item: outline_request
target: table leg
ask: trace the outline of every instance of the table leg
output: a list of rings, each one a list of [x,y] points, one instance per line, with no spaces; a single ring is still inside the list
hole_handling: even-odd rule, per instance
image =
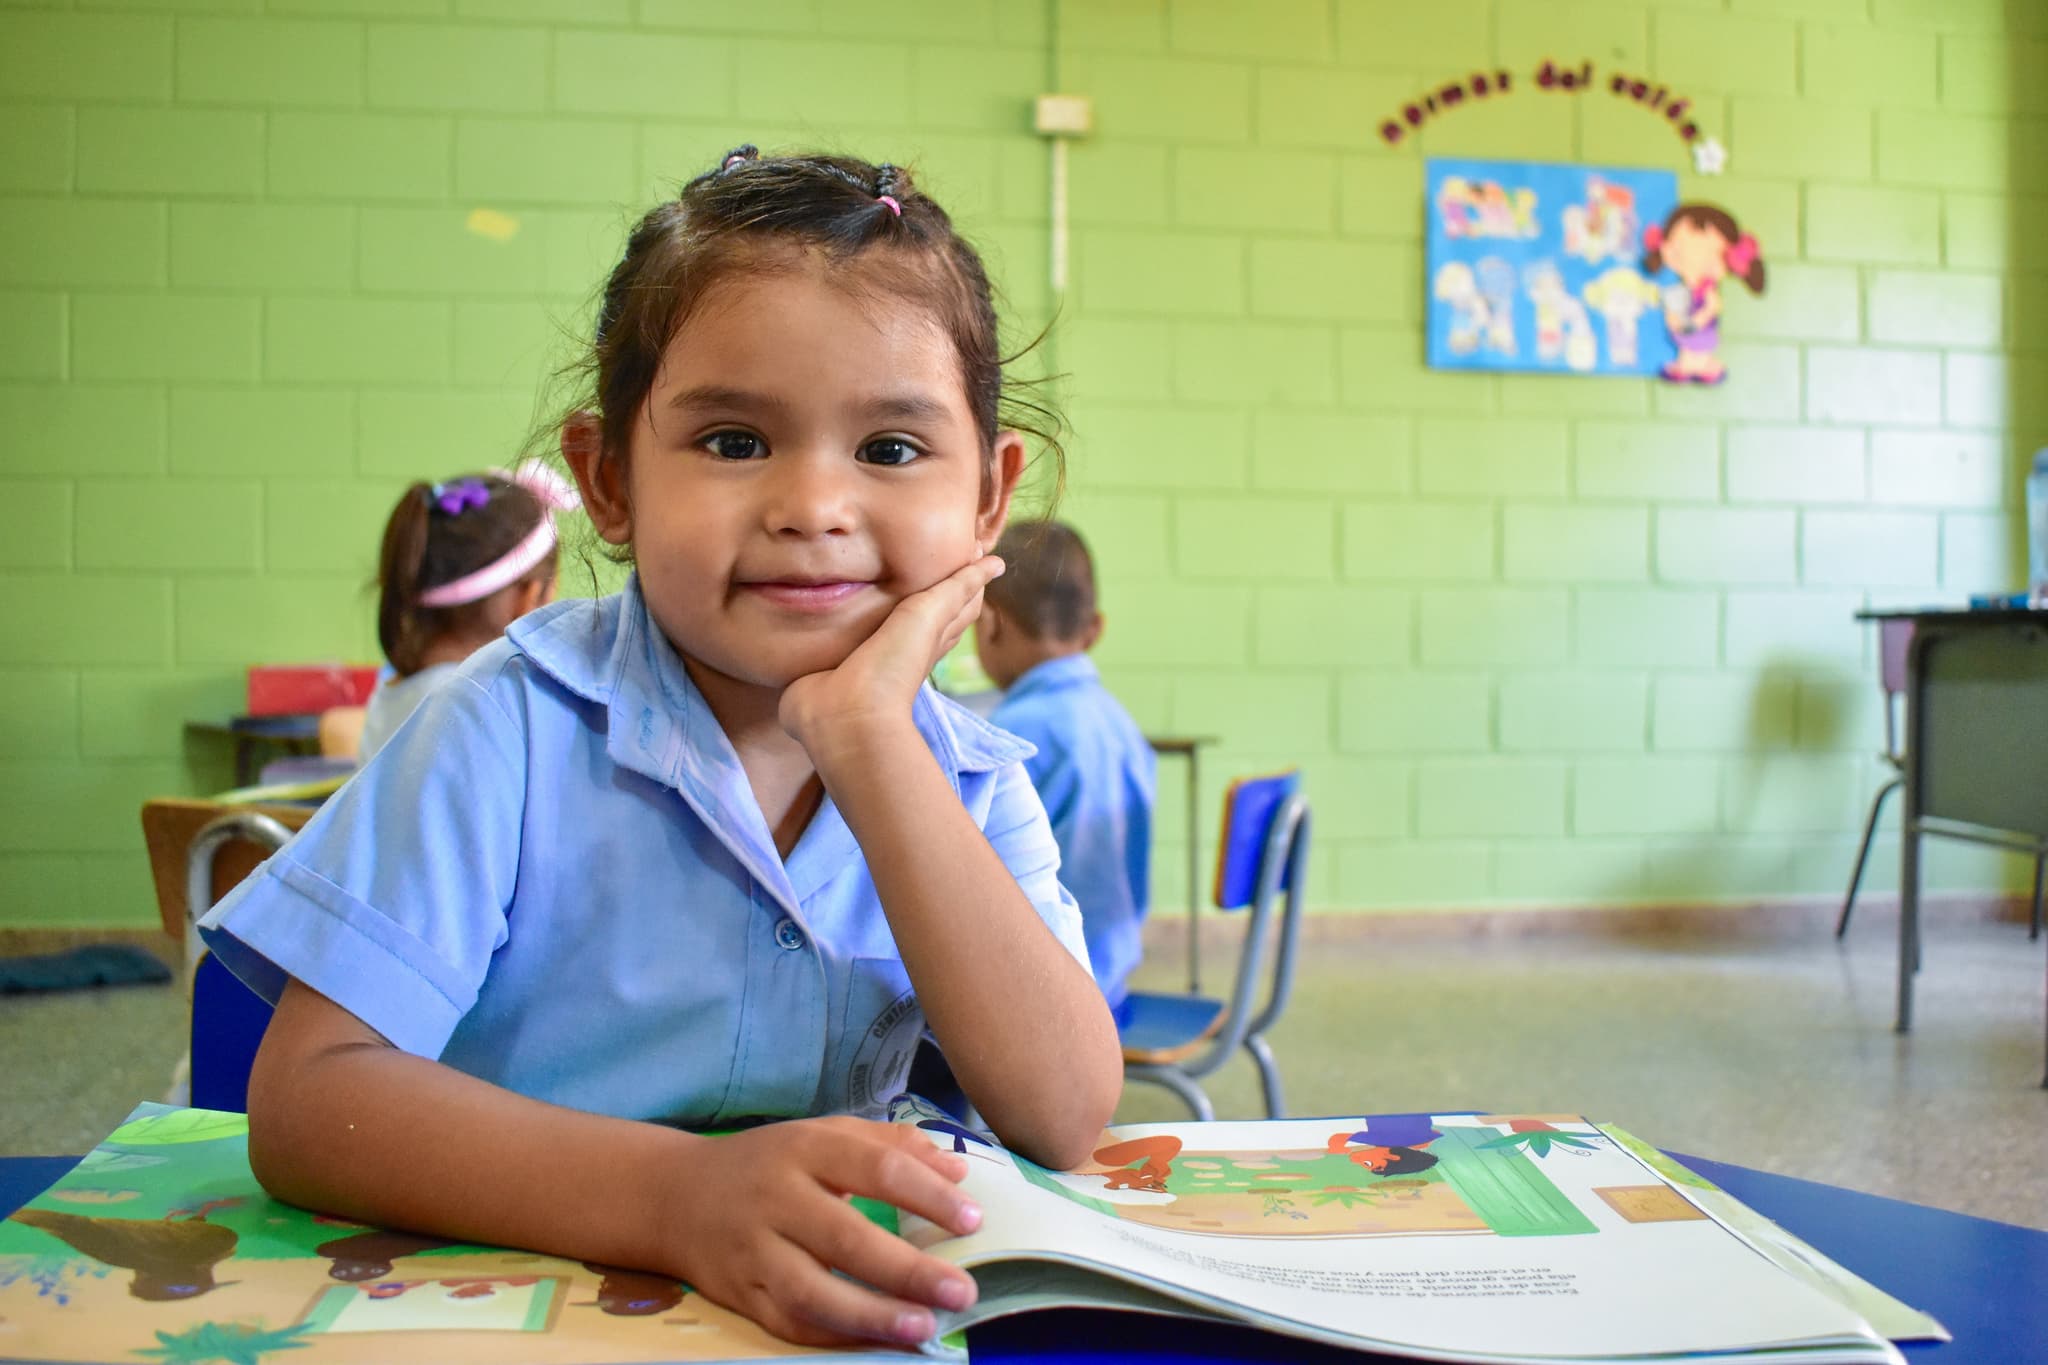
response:
[[[1200,993],[1200,956],[1198,922],[1199,901],[1198,878],[1199,786],[1197,753],[1191,745],[1187,753],[1188,762],[1186,805],[1186,832],[1187,844],[1186,861],[1189,950],[1189,993]]]
[[[1911,1029],[1913,977],[1920,965],[1919,902],[1920,880],[1920,835],[1917,822],[1912,816],[1913,803],[1909,797],[1906,816],[1901,827],[1900,935],[1898,988],[1895,1032],[1905,1034]]]

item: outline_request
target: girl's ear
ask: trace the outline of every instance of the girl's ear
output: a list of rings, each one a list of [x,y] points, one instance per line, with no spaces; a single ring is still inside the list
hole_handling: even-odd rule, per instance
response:
[[[601,419],[591,412],[578,410],[564,422],[560,435],[560,450],[575,478],[581,495],[583,507],[601,538],[617,546],[631,543],[631,518],[622,462],[606,458],[603,446]]]
[[[992,455],[994,475],[989,493],[976,517],[976,538],[983,546],[994,547],[1006,525],[1012,497],[1024,470],[1026,454],[1024,437],[1016,431],[1006,430],[997,434]]]

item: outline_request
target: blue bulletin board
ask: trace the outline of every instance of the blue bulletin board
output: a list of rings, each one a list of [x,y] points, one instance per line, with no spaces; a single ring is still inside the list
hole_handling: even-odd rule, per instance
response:
[[[1642,272],[1644,227],[1661,225],[1679,201],[1673,172],[1502,161],[1434,159],[1427,162],[1427,360],[1432,368],[1656,376],[1676,352],[1663,321],[1663,287]]]

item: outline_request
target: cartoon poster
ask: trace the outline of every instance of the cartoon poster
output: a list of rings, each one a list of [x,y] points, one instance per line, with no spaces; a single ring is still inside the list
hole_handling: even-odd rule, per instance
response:
[[[1644,272],[1644,229],[1662,224],[1678,203],[1677,177],[1671,172],[1522,162],[1433,159],[1427,163],[1427,359],[1434,368],[1658,376],[1677,354],[1663,321],[1665,285]]]

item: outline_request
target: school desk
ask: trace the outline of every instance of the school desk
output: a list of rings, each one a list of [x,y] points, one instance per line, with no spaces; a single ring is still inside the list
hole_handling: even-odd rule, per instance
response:
[[[1938,1210],[1680,1154],[1679,1160],[1872,1283],[1942,1321],[1955,1338],[1949,1343],[1909,1343],[1902,1349],[1913,1365],[2011,1365],[2048,1360],[2048,1232]],[[1217,1362],[1297,1362],[1301,1365],[1353,1365],[1383,1359],[1244,1329],[1138,1315],[1057,1309],[993,1323],[970,1335],[973,1362],[1041,1362],[1045,1365],[1210,1365]],[[76,1157],[0,1157],[0,1212],[11,1211],[56,1180],[76,1162]]]
[[[1914,632],[1907,656],[1902,783],[1899,955],[1895,1030],[1903,1035],[1911,1028],[1913,979],[1923,960],[1920,919],[1922,838],[1932,835],[2011,849],[2037,857],[2048,847],[2048,735],[2048,613],[2023,610],[1929,610],[1859,611],[1860,621],[1911,620]]]
[[[286,755],[317,755],[319,716],[315,714],[292,714],[288,715],[239,715],[220,720],[190,720],[185,723],[185,733],[212,739],[227,738],[233,745],[236,787],[244,787],[256,782],[266,752],[280,752]]]

